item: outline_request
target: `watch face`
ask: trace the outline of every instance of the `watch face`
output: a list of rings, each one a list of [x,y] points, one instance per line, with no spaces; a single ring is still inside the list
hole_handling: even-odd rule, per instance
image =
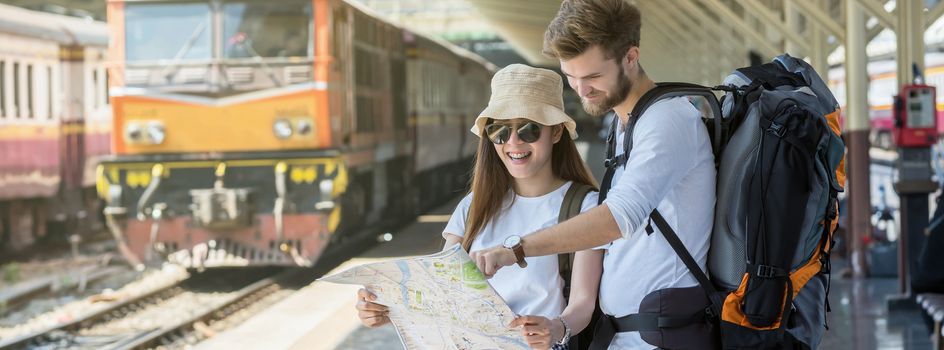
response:
[[[510,249],[520,244],[521,240],[521,236],[513,235],[515,236],[510,236],[505,239],[503,243],[503,246]]]

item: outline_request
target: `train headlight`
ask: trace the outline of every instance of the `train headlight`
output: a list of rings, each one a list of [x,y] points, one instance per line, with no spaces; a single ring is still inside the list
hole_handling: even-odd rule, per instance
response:
[[[319,182],[319,188],[323,198],[324,197],[330,198],[331,195],[333,191],[334,184],[333,180],[329,179],[327,179]]]
[[[160,121],[155,121],[137,120],[126,123],[124,131],[124,138],[127,144],[144,145],[158,145],[163,143],[166,137],[166,133],[163,123]]]
[[[320,180],[319,184],[320,196],[319,201],[315,205],[316,210],[329,210],[334,208],[335,204],[332,197],[334,186],[334,181],[331,179]]]
[[[108,196],[107,201],[107,205],[116,207],[121,206],[122,192],[122,186],[113,184],[108,186],[107,193]]]
[[[299,119],[296,123],[296,131],[299,136],[306,136],[312,133],[313,129],[313,125],[312,120],[308,119]]]
[[[126,142],[131,143],[140,143],[144,136],[144,131],[142,127],[139,123],[134,122],[130,122],[126,124],[124,132],[124,138]]]
[[[280,139],[287,139],[291,136],[293,132],[291,123],[285,119],[279,119],[274,122],[273,127],[273,131],[276,137]]]
[[[147,136],[149,143],[156,144],[162,144],[165,138],[165,131],[164,127],[162,123],[158,121],[153,121],[148,123],[146,130]]]

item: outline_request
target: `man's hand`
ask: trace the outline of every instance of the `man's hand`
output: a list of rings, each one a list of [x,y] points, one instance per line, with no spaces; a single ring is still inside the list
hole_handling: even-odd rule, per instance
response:
[[[534,349],[541,349],[539,350],[549,349],[562,338],[564,333],[563,324],[557,320],[552,320],[539,316],[521,316],[512,321],[510,327],[522,327],[522,333],[527,343]]]
[[[512,250],[501,246],[496,246],[491,248],[477,251],[470,253],[470,257],[475,261],[477,266],[487,278],[491,278],[501,268],[505,266],[509,266],[517,262],[517,258]]]
[[[358,290],[357,295],[357,302],[355,307],[358,311],[358,316],[364,325],[371,328],[379,327],[390,322],[388,315],[388,307],[370,302],[376,300],[376,296],[372,293],[363,288]]]

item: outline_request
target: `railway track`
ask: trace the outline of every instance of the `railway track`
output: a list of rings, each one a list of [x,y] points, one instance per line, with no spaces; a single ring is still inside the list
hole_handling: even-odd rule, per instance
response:
[[[260,269],[251,271],[240,270],[216,271],[195,275],[180,283],[166,286],[88,314],[66,323],[44,329],[6,341],[0,341],[0,349],[140,349],[177,344],[182,346],[193,343],[214,333],[212,325],[218,321],[225,321],[241,311],[286,292],[284,286],[298,285],[299,280],[314,279],[309,270],[299,269]]]

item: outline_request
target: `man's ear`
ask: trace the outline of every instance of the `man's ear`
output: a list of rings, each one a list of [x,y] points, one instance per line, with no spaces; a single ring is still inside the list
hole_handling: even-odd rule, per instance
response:
[[[626,54],[623,59],[624,67],[627,72],[631,71],[638,66],[639,54],[639,46],[632,46],[627,50]]]
[[[553,142],[554,144],[558,143],[561,139],[565,130],[565,128],[562,123],[557,125],[553,127]]]

